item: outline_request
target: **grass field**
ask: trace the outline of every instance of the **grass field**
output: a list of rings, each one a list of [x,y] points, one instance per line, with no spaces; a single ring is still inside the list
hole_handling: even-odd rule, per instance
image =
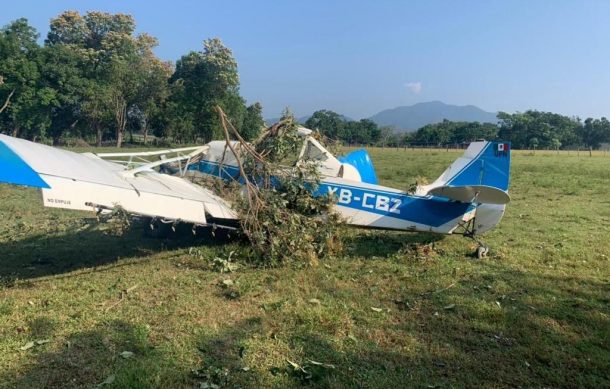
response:
[[[105,235],[91,215],[42,208],[40,193],[33,189],[0,186],[0,388],[92,387],[105,382],[108,387],[289,387],[293,386],[350,387],[606,387],[610,386],[610,155],[579,153],[518,153],[513,154],[511,201],[502,224],[484,237],[492,249],[490,257],[481,261],[470,256],[476,246],[463,237],[393,232],[350,230],[345,238],[346,254],[313,267],[292,266],[279,269],[256,269],[238,261],[240,268],[231,274],[212,270],[213,258],[227,258],[232,250],[239,252],[240,243],[222,244],[185,238],[166,241],[143,238],[141,226],[120,237]],[[460,153],[454,151],[373,149],[372,153],[382,184],[406,189],[419,175],[433,179]]]

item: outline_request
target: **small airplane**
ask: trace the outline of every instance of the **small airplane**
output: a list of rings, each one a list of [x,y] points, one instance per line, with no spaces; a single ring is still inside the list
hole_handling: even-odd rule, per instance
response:
[[[231,142],[236,156],[225,141],[214,141],[201,146],[142,152],[104,153],[76,153],[0,134],[0,183],[42,188],[43,206],[106,213],[120,207],[128,214],[151,218],[151,225],[186,223],[196,226],[235,229],[239,220],[231,205],[208,189],[190,182],[188,176],[209,175],[229,180],[239,180],[239,142]],[[500,222],[510,198],[508,194],[510,171],[510,143],[497,141],[473,141],[461,156],[455,161],[431,184],[420,186],[412,193],[379,185],[373,164],[364,148],[337,158],[315,139],[311,130],[301,127],[297,130],[304,142],[296,163],[315,162],[322,179],[314,194],[335,196],[335,209],[349,224],[368,228],[428,232],[443,234],[461,234],[478,241],[477,257],[485,256],[489,249],[477,239],[479,235],[493,228]]]

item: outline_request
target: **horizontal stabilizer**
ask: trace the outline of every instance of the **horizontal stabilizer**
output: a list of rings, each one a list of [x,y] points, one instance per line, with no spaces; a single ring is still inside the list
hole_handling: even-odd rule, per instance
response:
[[[428,191],[428,195],[439,196],[466,203],[506,204],[510,201],[510,196],[504,191],[494,187],[482,185],[463,185],[461,186],[442,186],[434,188]]]

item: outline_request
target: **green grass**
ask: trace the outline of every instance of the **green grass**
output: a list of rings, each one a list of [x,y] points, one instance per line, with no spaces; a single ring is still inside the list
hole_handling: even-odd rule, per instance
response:
[[[243,387],[288,387],[306,384],[325,387],[481,387],[582,387],[606,387],[610,385],[610,201],[610,156],[581,154],[514,153],[510,204],[503,222],[484,239],[493,248],[489,259],[477,260],[470,255],[476,246],[462,237],[350,229],[345,239],[346,256],[328,260],[313,268],[293,266],[279,269],[258,269],[242,265],[236,273],[224,274],[210,270],[210,261],[239,248],[239,243],[222,244],[185,238],[167,241],[142,238],[142,226],[119,238],[102,234],[92,215],[42,208],[40,192],[30,189],[0,186],[0,387],[93,387],[109,379],[111,387],[192,387],[204,382]],[[383,184],[405,189],[418,175],[434,179],[459,153],[441,150],[373,150],[372,155]],[[50,341],[24,350],[20,348],[37,339]],[[308,374],[292,367],[288,360],[305,367]],[[123,350],[135,353],[129,358],[120,357]],[[317,366],[311,360],[334,366]],[[230,278],[234,285],[222,284]]]

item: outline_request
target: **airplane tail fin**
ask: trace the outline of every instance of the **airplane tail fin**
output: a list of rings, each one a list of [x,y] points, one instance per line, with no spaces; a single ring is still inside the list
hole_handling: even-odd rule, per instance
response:
[[[511,147],[510,143],[501,141],[481,142],[472,142],[461,157],[454,161],[452,165],[444,171],[436,181],[429,185],[423,186],[418,189],[417,194],[440,196],[463,202],[471,202],[493,204],[506,204],[511,200],[508,194],[510,171]]]

